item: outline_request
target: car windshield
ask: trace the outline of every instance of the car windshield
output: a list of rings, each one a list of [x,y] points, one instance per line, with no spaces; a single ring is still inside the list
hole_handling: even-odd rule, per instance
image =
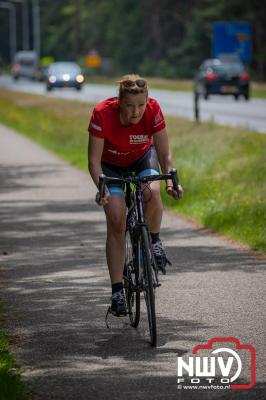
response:
[[[221,74],[224,73],[236,74],[240,74],[244,72],[244,68],[242,64],[238,63],[222,63],[220,64],[212,65],[211,69],[212,67],[213,72]]]
[[[80,73],[80,70],[79,66],[73,63],[60,63],[52,65],[49,68],[49,73],[55,74],[59,74],[72,73],[70,74],[76,73]]]

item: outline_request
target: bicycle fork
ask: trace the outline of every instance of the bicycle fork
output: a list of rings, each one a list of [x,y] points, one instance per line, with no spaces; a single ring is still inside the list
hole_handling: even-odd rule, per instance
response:
[[[153,287],[156,288],[161,286],[161,284],[159,281],[157,268],[156,263],[153,252],[152,253],[151,240],[149,237],[150,246],[149,247],[149,253],[148,255],[151,261],[152,269],[152,275]],[[140,284],[143,291],[143,287],[145,284],[144,274],[143,263],[143,253],[141,247],[141,242],[139,237],[137,244],[137,261],[139,265],[139,268]]]

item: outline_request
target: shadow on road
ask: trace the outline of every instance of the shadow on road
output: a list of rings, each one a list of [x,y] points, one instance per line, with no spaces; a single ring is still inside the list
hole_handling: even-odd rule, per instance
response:
[[[224,246],[205,245],[188,246],[167,246],[167,253],[175,268],[172,270],[170,267],[168,271],[171,275],[171,272],[191,272],[224,271],[241,271],[253,274],[261,271],[265,269],[265,261],[257,259],[253,256],[241,250]],[[207,234],[205,229],[186,228],[178,231],[164,228],[162,231],[162,237],[166,240],[171,239],[174,234],[176,239],[195,239],[200,236],[206,236],[206,243],[207,241]]]

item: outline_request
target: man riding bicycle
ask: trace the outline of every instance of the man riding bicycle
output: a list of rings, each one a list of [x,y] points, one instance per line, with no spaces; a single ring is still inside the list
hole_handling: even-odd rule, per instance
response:
[[[109,98],[100,103],[94,108],[88,129],[90,134],[88,152],[89,170],[92,178],[98,189],[100,173],[111,177],[124,177],[131,172],[141,176],[160,173],[160,166],[163,173],[168,173],[172,167],[171,158],[165,121],[160,106],[156,100],[148,97],[147,81],[136,75],[126,75],[119,82],[119,90],[118,97]],[[96,196],[96,202],[104,207],[107,224],[106,256],[112,287],[112,296],[111,311],[115,316],[126,315],[126,305],[122,283],[125,258],[125,242],[126,212],[125,195],[123,186],[118,184],[108,184],[101,202],[99,200],[99,192]],[[164,248],[159,236],[163,210],[159,181],[154,181],[143,192],[145,204],[145,219],[151,233],[154,255],[158,268],[162,269],[167,260]],[[170,179],[166,184],[166,192],[175,199],[182,197],[182,187],[177,193],[173,188],[173,184]]]

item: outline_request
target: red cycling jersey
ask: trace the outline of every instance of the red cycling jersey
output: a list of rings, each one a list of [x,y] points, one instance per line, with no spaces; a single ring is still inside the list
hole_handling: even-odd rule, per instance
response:
[[[143,117],[137,124],[133,124],[128,127],[123,126],[120,121],[118,98],[114,97],[106,100],[100,103],[94,108],[88,129],[91,135],[104,139],[104,147],[101,161],[123,167],[131,166],[130,165],[144,155],[148,150],[152,144],[152,135],[157,132],[165,128],[165,121],[160,107],[158,103],[155,99],[149,98]]]

